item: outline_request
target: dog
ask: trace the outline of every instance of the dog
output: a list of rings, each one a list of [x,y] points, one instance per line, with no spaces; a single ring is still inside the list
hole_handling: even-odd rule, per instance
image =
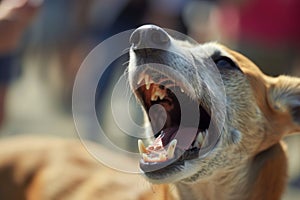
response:
[[[55,139],[11,138],[0,141],[2,149],[0,159],[0,199],[20,199],[127,199],[134,200],[161,199],[165,200],[178,199],[198,200],[202,199],[243,200],[279,200],[284,190],[287,177],[287,163],[286,148],[281,138],[300,132],[300,78],[286,76],[270,77],[262,73],[256,65],[243,55],[217,43],[194,44],[194,42],[180,41],[163,29],[154,25],[144,25],[133,32],[130,39],[131,44],[128,77],[131,88],[144,111],[147,130],[145,134],[151,139],[146,141],[138,140],[138,147],[141,157],[139,165],[145,179],[156,186],[147,185],[140,176],[118,172],[103,166],[93,159],[77,141],[65,139]],[[108,154],[108,150],[94,144],[103,154]],[[114,159],[123,160],[115,154]]]

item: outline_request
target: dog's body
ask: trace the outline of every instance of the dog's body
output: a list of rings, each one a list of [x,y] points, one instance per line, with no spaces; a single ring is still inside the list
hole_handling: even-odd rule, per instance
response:
[[[87,152],[80,141],[72,139],[39,138],[31,136],[15,137],[0,140],[0,145],[3,150],[0,154],[0,200],[81,200],[85,199],[90,200],[111,200],[115,199],[130,200],[171,199],[166,197],[167,186],[157,187],[153,187],[137,174],[128,174],[117,171],[104,166]],[[94,147],[108,156],[112,156],[120,162],[129,162],[103,148],[97,145]]]
[[[142,155],[141,168],[149,181],[160,185],[152,190],[138,178],[101,167],[76,143],[60,140],[49,141],[35,140],[23,144],[22,140],[1,141],[2,152],[0,158],[0,199],[137,199],[180,199],[197,200],[202,199],[219,200],[279,200],[284,190],[287,174],[287,160],[284,146],[281,140],[284,136],[300,131],[300,79],[284,76],[273,78],[265,75],[250,61],[242,55],[216,43],[211,43],[197,46],[175,40],[160,28],[152,26],[146,26],[138,29],[132,39],[133,46],[130,53],[129,78],[131,86],[144,107],[145,113],[151,120],[152,129],[158,133],[154,142],[147,147],[139,141],[139,148]],[[191,134],[190,121],[180,121],[183,111],[178,111],[177,94],[185,101],[197,106],[201,114],[196,133]],[[162,50],[139,51],[139,47],[143,47],[143,40],[150,35],[155,44],[163,42]],[[213,116],[212,108],[215,102],[224,102],[225,108],[220,114],[224,119],[221,129],[215,129],[221,119]],[[214,71],[204,66],[209,60],[216,64],[223,86],[214,83]],[[147,61],[170,66],[179,75],[147,65]],[[166,109],[165,114],[160,111],[152,116],[150,107],[156,103]],[[166,115],[163,128],[158,126],[162,114]],[[222,132],[215,142],[212,137],[218,130]],[[179,123],[184,123],[184,129],[180,136]],[[211,144],[211,148],[202,155],[203,149]],[[186,147],[184,136],[191,138]],[[161,87],[163,78],[169,82]],[[224,86],[226,96],[219,95],[222,91]],[[158,40],[152,37],[153,33],[159,36]],[[209,128],[210,123],[215,126],[213,131]],[[171,189],[163,184],[172,184]],[[190,113],[194,110],[187,107]],[[168,53],[168,49],[176,53]],[[29,161],[26,157],[31,154]],[[145,68],[138,67],[145,64]],[[182,91],[177,93],[178,88]]]

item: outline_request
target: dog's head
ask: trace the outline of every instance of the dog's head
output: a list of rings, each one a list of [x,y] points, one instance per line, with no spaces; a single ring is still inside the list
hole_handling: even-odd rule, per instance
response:
[[[130,85],[144,109],[146,122],[150,122],[153,141],[146,147],[143,142],[139,140],[139,148],[142,155],[140,166],[146,177],[153,183],[161,183],[182,181],[187,182],[194,182],[207,177],[219,170],[239,168],[241,162],[246,162],[262,151],[279,142],[283,136],[300,130],[300,83],[299,79],[282,76],[283,77],[272,78],[265,75],[246,57],[217,43],[209,43],[201,45],[191,42],[177,40],[164,30],[156,26],[150,25],[145,25],[134,31],[131,37],[132,46],[130,50],[129,77]]]

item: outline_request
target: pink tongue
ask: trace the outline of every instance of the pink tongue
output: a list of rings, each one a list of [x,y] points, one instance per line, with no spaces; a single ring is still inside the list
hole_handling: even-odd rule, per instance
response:
[[[162,135],[159,136],[154,143],[158,144],[159,143],[163,144],[163,146],[167,146],[173,139],[177,139],[177,143],[176,148],[181,148],[179,149],[185,150],[189,149],[191,145],[195,139],[197,135],[198,130],[199,129],[190,127],[184,128],[180,128],[179,130],[177,126],[177,128],[170,128],[163,131]],[[177,131],[177,133],[174,132]]]

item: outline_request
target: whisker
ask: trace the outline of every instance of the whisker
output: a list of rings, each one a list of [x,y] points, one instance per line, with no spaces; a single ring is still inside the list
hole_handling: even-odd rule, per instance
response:
[[[126,53],[129,52],[130,48],[130,47],[126,48],[122,51],[122,53]]]
[[[130,64],[129,63],[129,61],[125,61],[122,65],[123,66]]]

